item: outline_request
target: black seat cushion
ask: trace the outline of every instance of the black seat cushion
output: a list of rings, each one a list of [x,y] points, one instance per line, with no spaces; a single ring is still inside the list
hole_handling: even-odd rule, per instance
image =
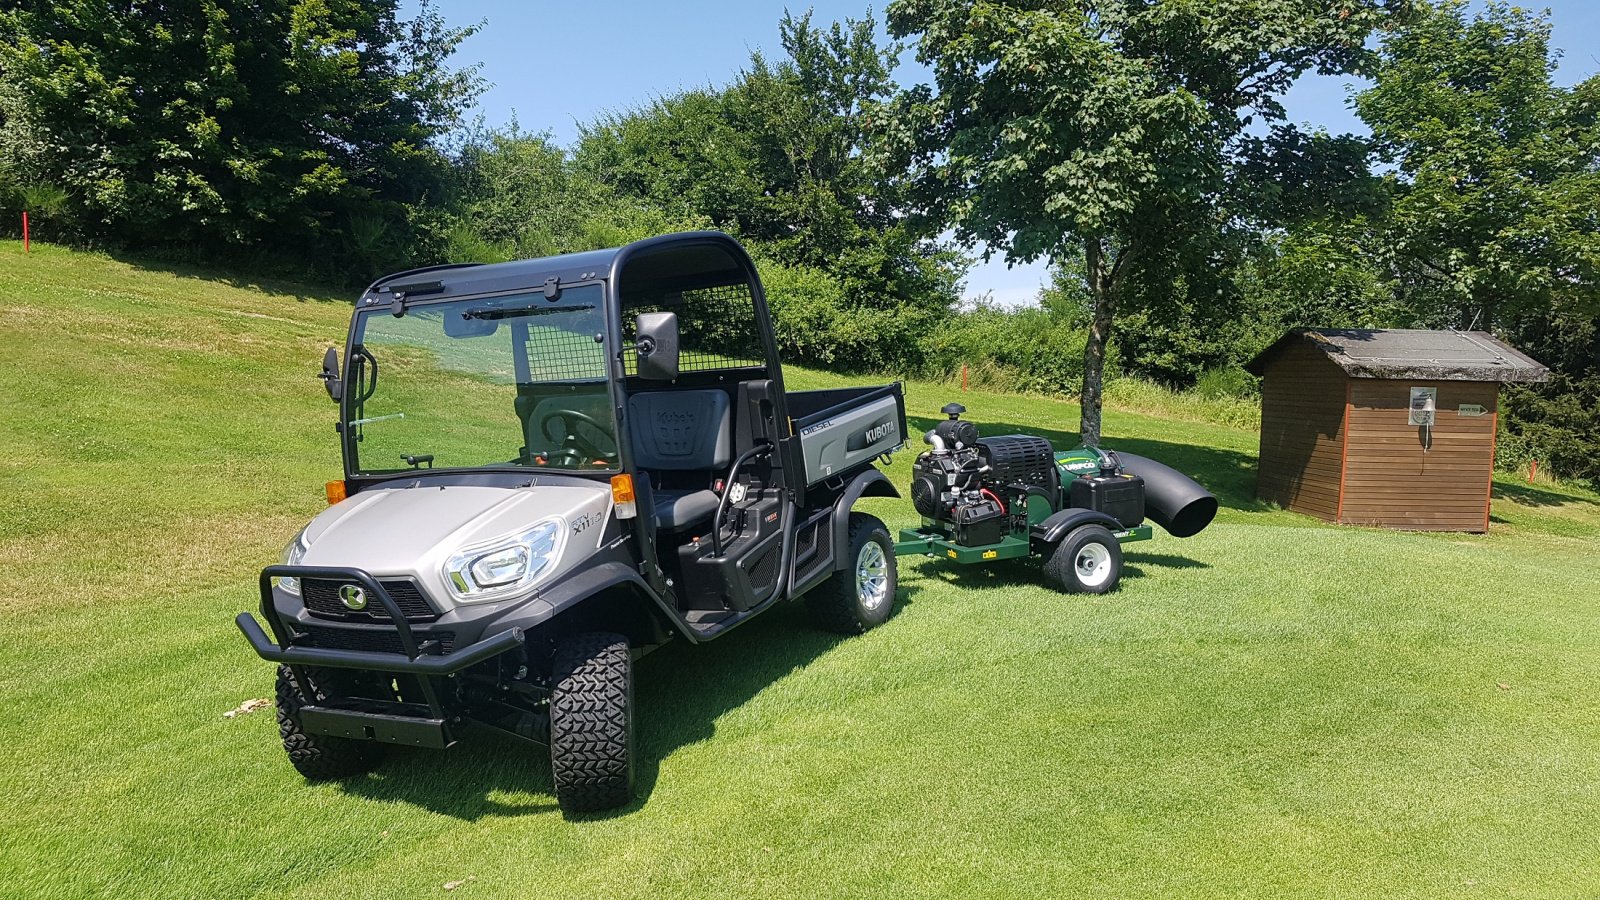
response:
[[[679,531],[708,520],[716,511],[719,501],[718,495],[711,490],[696,490],[692,491],[655,489],[651,494],[658,527],[665,531]]]

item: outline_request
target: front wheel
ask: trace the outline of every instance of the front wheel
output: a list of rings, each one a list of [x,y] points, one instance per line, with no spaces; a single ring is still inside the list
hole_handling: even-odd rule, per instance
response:
[[[1044,571],[1050,581],[1069,593],[1103,594],[1114,588],[1119,581],[1122,564],[1121,545],[1108,529],[1100,525],[1091,524],[1078,527],[1071,532],[1057,545],[1044,564]]]
[[[888,530],[878,518],[864,513],[851,512],[849,516],[848,537],[845,553],[846,566],[806,595],[805,600],[814,620],[822,628],[842,634],[859,634],[886,621],[893,611],[897,581],[896,562]]]
[[[626,804],[633,799],[634,752],[631,656],[627,637],[616,633],[595,632],[575,635],[561,642],[556,649],[550,703],[550,747],[554,787],[559,806],[568,814],[601,811]]]
[[[300,712],[303,707],[327,698],[319,692],[314,697],[300,686],[288,666],[279,666],[275,694],[277,719],[284,748],[293,766],[305,778],[313,781],[340,779],[368,772],[381,757],[381,748],[368,742],[305,732],[300,723]],[[326,674],[313,669],[309,677],[320,679]]]

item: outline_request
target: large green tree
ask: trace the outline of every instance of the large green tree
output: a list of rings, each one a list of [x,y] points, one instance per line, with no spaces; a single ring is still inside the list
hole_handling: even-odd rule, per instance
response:
[[[1395,293],[1417,320],[1430,325],[1495,330],[1553,369],[1548,384],[1507,387],[1500,452],[1506,463],[1540,459],[1548,470],[1600,483],[1600,334],[1595,323],[1600,314],[1600,75],[1566,88],[1553,83],[1558,54],[1551,49],[1548,16],[1494,1],[1473,14],[1462,2],[1445,2],[1382,41],[1374,86],[1356,96],[1356,109],[1391,162],[1392,208],[1369,246],[1386,265]]]
[[[449,29],[426,3],[416,19],[401,21],[392,0],[131,0],[19,0],[0,13],[0,80],[8,84],[0,113],[0,151],[9,155],[3,166],[14,181],[51,183],[66,191],[85,236],[148,247],[176,247],[208,254],[262,254],[331,258],[365,271],[406,257],[447,183],[448,166],[433,141],[455,126],[481,86],[473,70],[452,70],[445,61],[472,29]]]
[[[660,99],[646,107],[602,118],[584,130],[575,155],[581,168],[625,195],[645,197],[661,207],[705,218],[761,246],[767,255],[787,265],[817,268],[832,273],[855,305],[889,311],[919,313],[931,323],[954,303],[964,261],[939,243],[919,236],[903,219],[901,197],[860,152],[873,126],[870,116],[895,88],[889,76],[890,57],[876,44],[872,19],[817,26],[809,16],[784,15],[779,24],[784,56],[774,61],[755,53],[748,68],[728,87],[690,91]]]
[[[1600,315],[1600,75],[1568,89],[1552,82],[1557,57],[1552,51],[1547,17],[1499,2],[1489,3],[1480,16],[1469,16],[1465,4],[1456,0],[1429,9],[1406,28],[1390,33],[1381,44],[1374,86],[1356,96],[1355,107],[1395,166],[1394,198],[1385,240],[1400,293],[1420,314],[1439,324],[1487,328],[1550,312]]]
[[[1177,265],[1204,274],[1206,261],[1220,258],[1248,205],[1237,203],[1237,183],[1253,171],[1243,164],[1250,123],[1284,118],[1278,98],[1302,72],[1356,72],[1366,59],[1365,39],[1403,0],[1222,0],[1207,3],[1173,0],[897,0],[887,8],[891,34],[915,40],[918,59],[932,69],[935,85],[915,87],[898,98],[884,126],[883,149],[893,168],[905,167],[913,203],[932,224],[954,227],[959,240],[982,243],[1013,261],[1080,259],[1092,308],[1085,350],[1081,431],[1084,442],[1099,444],[1103,364],[1119,305],[1138,285],[1155,290]]]

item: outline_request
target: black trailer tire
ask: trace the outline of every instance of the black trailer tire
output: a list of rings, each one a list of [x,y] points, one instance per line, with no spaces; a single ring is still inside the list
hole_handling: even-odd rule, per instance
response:
[[[885,525],[876,517],[865,513],[849,512],[847,547],[842,548],[845,566],[805,595],[806,604],[816,624],[827,630],[846,635],[860,634],[886,621],[892,614],[897,586],[897,568],[893,542]]]
[[[1057,544],[1044,563],[1044,571],[1050,582],[1069,593],[1103,594],[1115,588],[1120,579],[1122,564],[1121,545],[1108,529],[1098,523],[1077,527]]]
[[[607,631],[577,634],[562,641],[555,650],[550,707],[550,749],[554,787],[560,809],[569,814],[602,811],[627,804],[633,799],[634,745],[632,666],[627,637]]]
[[[300,709],[310,703],[288,666],[280,666],[277,673],[275,697],[277,720],[284,748],[292,765],[306,779],[316,781],[342,779],[370,771],[381,757],[382,748],[369,742],[309,733],[302,729],[299,718]],[[309,677],[314,679],[320,676],[314,670]],[[325,697],[319,692],[315,699],[320,700]]]

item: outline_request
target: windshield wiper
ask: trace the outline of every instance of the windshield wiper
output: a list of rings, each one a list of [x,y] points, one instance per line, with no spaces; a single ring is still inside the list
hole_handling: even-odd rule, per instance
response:
[[[461,314],[463,319],[470,320],[478,319],[487,320],[498,320],[513,317],[547,315],[561,313],[593,310],[596,306],[591,305],[543,306],[532,305],[517,307],[498,307],[492,306],[469,309]]]

